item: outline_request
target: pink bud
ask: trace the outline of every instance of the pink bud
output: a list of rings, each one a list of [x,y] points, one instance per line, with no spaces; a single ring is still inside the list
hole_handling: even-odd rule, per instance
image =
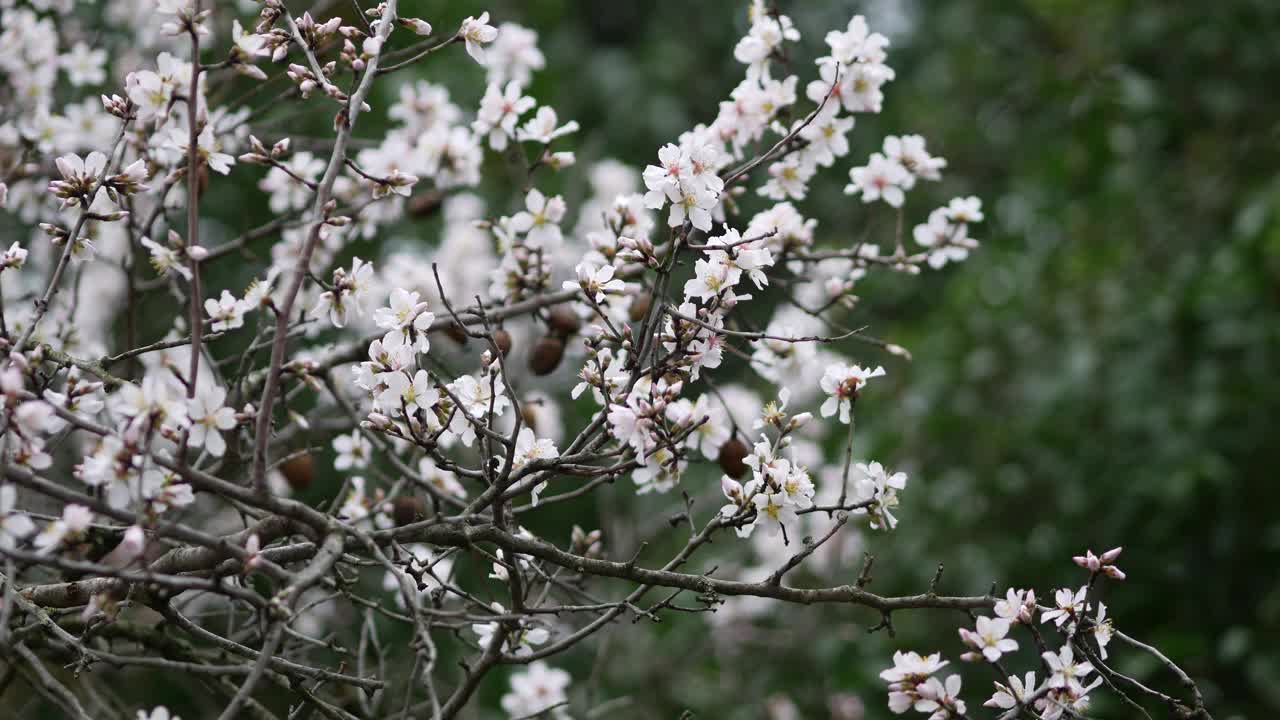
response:
[[[140,556],[145,548],[146,540],[145,533],[140,526],[134,525],[127,529],[120,543],[103,559],[103,563],[112,567],[119,568],[127,566]]]
[[[1101,561],[1105,564],[1110,564],[1122,553],[1122,547],[1116,547],[1104,553],[1101,557]]]
[[[722,491],[727,499],[738,501],[741,497],[743,489],[741,484],[727,475],[723,475],[721,481]]]
[[[0,372],[0,388],[6,396],[15,397],[24,389],[24,383],[22,374],[17,367],[11,365],[2,372]]]
[[[250,568],[258,566],[260,563],[259,553],[261,548],[261,542],[259,536],[255,533],[250,536],[245,544],[245,548],[246,552],[249,556],[246,563],[246,567]]]
[[[911,360],[912,356],[909,350],[899,345],[894,344],[890,344],[885,347],[885,350],[894,355],[906,358],[907,360]]]
[[[416,34],[422,36],[429,36],[432,32],[432,26],[427,22],[418,18],[405,18],[399,20],[400,24],[414,32]]]
[[[1079,566],[1092,572],[1097,572],[1101,566],[1099,559],[1093,554],[1091,550],[1087,550],[1085,555],[1081,556],[1074,556],[1073,561]]]
[[[140,416],[127,424],[124,431],[121,435],[121,439],[128,445],[135,446],[139,445],[145,428],[147,424],[141,420],[146,416]]]

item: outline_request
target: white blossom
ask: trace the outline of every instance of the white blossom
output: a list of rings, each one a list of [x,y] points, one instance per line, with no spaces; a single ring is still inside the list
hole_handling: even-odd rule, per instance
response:
[[[849,424],[854,401],[869,379],[884,376],[885,372],[883,368],[868,369],[857,365],[836,364],[827,368],[822,377],[819,384],[823,392],[829,395],[821,407],[822,417],[829,417],[838,413],[840,422]]]
[[[525,670],[512,674],[510,681],[510,692],[501,697],[501,707],[511,718],[520,718],[538,716],[550,711],[550,717],[561,718],[568,717],[563,705],[567,700],[566,690],[571,682],[571,677],[566,671],[551,667],[541,660],[529,664]]]
[[[625,283],[620,279],[614,277],[615,268],[610,265],[595,266],[584,262],[578,264],[574,269],[578,277],[577,281],[567,281],[563,282],[563,288],[569,290],[580,289],[598,303],[606,303],[608,293],[621,292],[625,287]]]
[[[1071,646],[1068,644],[1061,647],[1057,653],[1045,652],[1041,654],[1051,673],[1048,682],[1049,687],[1066,689],[1079,693],[1085,692],[1081,679],[1093,671],[1093,665],[1088,662],[1076,662],[1074,658],[1074,652]]]
[[[75,505],[71,503],[63,508],[63,515],[60,519],[50,521],[32,542],[40,552],[51,552],[69,540],[80,537],[93,521],[93,511],[82,505]]]
[[[511,226],[516,232],[526,233],[525,243],[533,249],[545,248],[554,249],[561,243],[562,236],[559,224],[563,218],[566,210],[565,201],[559,196],[548,198],[535,188],[530,190],[526,197],[526,210],[513,215]]]
[[[544,145],[549,144],[556,139],[578,131],[580,125],[575,121],[570,121],[560,126],[557,114],[554,109],[548,106],[543,106],[538,109],[534,117],[517,130],[516,137],[520,142],[537,142]]]
[[[482,98],[476,120],[471,125],[477,135],[487,136],[490,147],[498,151],[505,150],[510,139],[515,137],[517,124],[521,116],[537,104],[533,98],[522,94],[521,85],[510,81],[501,92],[497,84],[490,84]]]
[[[68,79],[74,86],[93,85],[101,84],[107,78],[103,66],[106,60],[106,51],[102,49],[92,49],[86,44],[78,41],[69,52],[59,58],[62,69],[67,73]]]
[[[187,412],[190,424],[188,439],[188,445],[192,447],[204,447],[213,457],[222,457],[226,448],[226,443],[221,433],[233,429],[236,425],[235,413],[232,409],[223,405],[227,394],[222,387],[206,385],[197,389],[196,396],[188,401]]]
[[[1018,648],[1018,643],[1011,638],[1006,637],[1010,628],[1010,622],[1003,618],[992,618],[985,616],[980,616],[975,620],[976,625],[975,630],[960,628],[959,633],[962,640],[973,649],[979,652],[990,662],[997,662],[1003,654],[1011,652]]]
[[[483,12],[478,18],[469,16],[463,22],[456,36],[464,40],[467,53],[480,65],[485,65],[486,59],[484,46],[494,41],[498,35],[498,30],[489,24],[489,12]]]
[[[215,332],[230,330],[242,327],[244,323],[243,317],[250,308],[228,291],[223,290],[219,299],[206,299],[204,305],[205,311],[212,322],[211,330]]]
[[[1008,677],[1008,685],[994,683],[996,691],[990,699],[983,706],[1008,710],[1020,704],[1025,704],[1028,699],[1036,694],[1038,686],[1037,687],[1034,671],[1028,671],[1024,680],[1012,675]]]
[[[26,514],[15,510],[16,496],[16,488],[10,484],[0,485],[0,550],[8,550],[14,548],[16,544],[30,535],[35,531],[35,525]]]
[[[332,445],[336,455],[334,466],[335,470],[341,471],[356,468],[364,468],[368,466],[372,452],[372,446],[368,439],[357,430],[349,434],[339,435],[333,439]]]
[[[1058,589],[1055,593],[1056,608],[1041,613],[1041,622],[1054,622],[1057,627],[1061,627],[1069,621],[1074,621],[1083,615],[1087,610],[1086,601],[1088,590],[1088,586],[1083,586],[1075,591],[1068,588]]]
[[[845,194],[860,195],[864,203],[870,203],[880,199],[894,208],[901,207],[905,199],[905,191],[912,182],[910,173],[897,161],[886,157],[879,153],[873,153],[865,166],[851,168],[850,175],[851,183],[845,187]]]
[[[897,519],[891,512],[899,505],[897,491],[904,490],[908,475],[902,472],[889,474],[879,462],[872,462],[868,464],[860,463],[854,464],[857,475],[854,481],[854,498],[860,503],[865,503],[866,507],[854,509],[853,514],[867,514],[870,518],[870,525],[873,529],[892,530],[897,526]]]

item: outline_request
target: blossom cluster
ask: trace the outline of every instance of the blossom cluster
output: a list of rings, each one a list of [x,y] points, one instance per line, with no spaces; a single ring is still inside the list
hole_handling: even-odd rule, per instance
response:
[[[56,60],[18,31],[43,29],[47,21],[24,11],[11,12],[4,68],[13,82],[23,77],[30,113],[0,136],[60,155],[46,191],[61,203],[45,206],[38,176],[6,185],[11,210],[40,225],[71,262],[118,257],[133,235],[162,282],[192,285],[196,266],[219,257],[170,226],[169,210],[197,200],[184,194],[190,161],[221,175],[240,164],[267,168],[258,185],[273,212],[315,221],[285,223],[265,269],[240,292],[222,287],[198,303],[210,337],[244,330],[255,315],[260,338],[291,292],[310,310],[300,331],[313,336],[325,326],[375,332],[340,399],[358,404],[363,426],[335,439],[336,469],[367,469],[374,436],[400,454],[417,446],[420,480],[447,497],[467,496],[452,460],[436,452],[510,431],[511,454],[497,446],[493,460],[537,481],[527,487],[534,504],[549,482],[538,463],[557,458],[558,411],[551,397],[513,394],[505,328],[463,328],[431,302],[467,301],[478,289],[490,302],[516,302],[550,293],[557,274],[572,298],[552,316],[533,360],[554,369],[579,333],[588,349],[573,398],[590,388],[612,437],[628,454],[638,492],[670,491],[688,470],[690,451],[735,469],[723,482],[739,534],[763,521],[777,532],[810,507],[816,491],[805,464],[784,455],[809,413],[786,419],[788,398],[804,403],[824,392],[822,414],[850,422],[854,400],[865,381],[884,372],[843,364],[808,337],[817,319],[781,309],[751,350],[751,367],[780,388],[780,405],[728,407],[721,392],[686,398],[685,389],[724,364],[736,306],[769,286],[771,275],[783,268],[815,279],[795,286],[800,302],[851,307],[853,284],[882,258],[874,245],[819,262],[806,258],[816,243],[816,223],[796,210],[815,174],[846,156],[855,114],[880,111],[883,85],[892,79],[885,36],[871,32],[861,16],[826,37],[828,48],[805,92],[814,110],[796,118],[798,76],[777,77],[778,61],[801,36],[788,16],[751,4],[751,27],[733,53],[747,71],[713,119],[662,148],[638,182],[623,168],[603,162],[591,170],[595,194],[584,202],[575,231],[562,229],[569,211],[565,199],[530,187],[518,212],[487,218],[479,197],[457,191],[478,185],[484,152],[528,145],[527,173],[568,169],[576,157],[551,145],[580,129],[526,93],[533,73],[545,65],[534,31],[512,24],[490,26],[488,14],[465,19],[452,39],[486,69],[486,88],[472,117],[440,86],[421,80],[403,83],[386,113],[395,126],[377,142],[337,165],[283,138],[264,141],[253,133],[249,108],[209,103],[209,75],[179,57],[167,37],[206,37],[213,16],[173,1],[158,16],[155,63],[128,72],[122,92],[54,108],[55,87],[48,68],[64,67],[73,87],[100,87],[107,79],[105,55],[80,43]],[[77,467],[76,476],[117,508],[140,505],[152,516],[193,502],[191,487],[169,465],[183,463],[189,448],[219,459],[259,417],[240,386],[226,386],[208,371],[186,379],[188,323],[178,318],[156,352],[140,354],[142,377],[110,390],[69,373],[61,387],[29,400],[22,369],[43,358],[15,355],[9,370],[14,462],[40,471],[51,464],[42,440],[64,428],[54,409],[106,426]],[[269,2],[251,29],[234,20],[225,65],[253,81],[264,80],[263,63],[283,63],[299,95],[339,104],[350,100],[334,79],[340,65],[358,74],[377,62],[395,26],[431,38],[433,25],[416,17],[383,23],[383,5],[369,11],[378,27],[293,16]],[[487,288],[450,274],[447,289],[412,255],[334,266],[343,246],[403,217],[423,183],[445,194],[446,233],[437,263],[467,255],[494,270]],[[920,136],[886,137],[876,172],[850,171],[865,201],[877,192],[896,207],[918,179],[936,180],[946,161],[929,155]],[[853,466],[851,512],[868,515],[873,528],[891,528],[904,477],[873,462]],[[972,246],[965,229],[982,218],[976,199],[954,201],[914,234],[934,267]],[[431,335],[444,328],[489,339],[477,371],[444,377],[434,365]],[[361,476],[353,476],[337,515],[387,526],[391,496]],[[753,148],[772,133],[781,139],[760,158],[769,173],[758,195],[779,202],[742,222],[739,204]],[[57,339],[78,318],[62,296],[49,311],[11,317],[14,327],[34,340]],[[681,245],[695,252],[694,269],[677,300],[658,296],[652,273],[667,273]],[[105,349],[107,333],[81,332],[61,347],[70,352]],[[317,388],[316,357],[303,352],[286,368]],[[748,448],[735,415],[777,432]],[[309,54],[336,40],[342,48],[335,63],[319,66]],[[20,271],[28,252],[15,242],[2,267]],[[668,208],[666,240],[658,239],[651,211]],[[315,280],[290,290],[288,281],[299,269]],[[821,367],[817,387],[794,383]],[[311,207],[323,187],[329,202]]]
[[[1035,671],[1009,676],[1005,682],[995,682],[995,692],[983,705],[1005,711],[1000,718],[1013,718],[1026,709],[1047,720],[1079,716],[1088,711],[1091,692],[1104,683],[1093,662],[1080,656],[1108,658],[1107,647],[1113,636],[1112,622],[1106,617],[1106,605],[1088,598],[1099,575],[1123,580],[1123,573],[1113,564],[1121,550],[1116,548],[1098,557],[1090,551],[1076,562],[1091,571],[1088,585],[1075,590],[1066,587],[1055,591],[1055,608],[1039,607],[1034,590],[1008,589],[1004,598],[993,603],[994,616],[977,616],[973,628],[959,628],[960,641],[969,649],[960,658],[972,662],[986,662],[1003,671],[1002,660],[1019,650],[1019,642],[1009,635],[1017,627],[1027,628],[1042,649],[1040,658],[1047,676],[1039,683]],[[929,720],[944,720],[965,716],[966,706],[960,697],[961,677],[954,674],[942,681],[936,675],[947,663],[938,652],[924,657],[914,652],[899,652],[894,654],[894,666],[879,674],[888,684],[890,710],[899,715],[911,710],[928,715]],[[1056,651],[1047,649],[1035,625],[1051,624],[1060,634],[1064,643]],[[1096,605],[1096,615],[1088,616]]]

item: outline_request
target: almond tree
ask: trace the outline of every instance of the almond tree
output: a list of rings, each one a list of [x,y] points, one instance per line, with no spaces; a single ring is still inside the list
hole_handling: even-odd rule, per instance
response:
[[[887,40],[858,16],[828,35],[816,68],[791,74],[799,31],[778,9],[752,2],[750,30],[733,51],[745,77],[701,123],[662,147],[643,171],[607,161],[589,169],[591,191],[566,229],[567,200],[548,191],[550,175],[575,172],[577,124],[526,93],[533,74],[545,65],[534,30],[469,16],[448,33],[383,1],[350,23],[263,0],[252,28],[241,25],[237,5],[161,0],[140,14],[104,9],[91,32],[71,0],[0,14],[4,105],[0,115],[0,197],[12,222],[39,232],[16,240],[0,259],[4,483],[0,488],[0,553],[4,558],[0,647],[8,672],[68,717],[169,718],[165,708],[133,708],[111,680],[114,668],[136,667],[205,687],[212,717],[456,717],[511,664],[500,709],[513,719],[601,712],[569,702],[574,678],[553,664],[561,654],[593,646],[622,621],[716,611],[738,599],[865,607],[891,633],[896,618],[932,610],[959,619],[960,659],[991,665],[995,687],[968,691],[998,718],[1083,717],[1094,690],[1189,717],[1211,717],[1193,681],[1166,655],[1114,628],[1094,593],[1100,582],[1123,579],[1116,550],[1076,558],[1088,578],[1042,607],[1031,589],[959,597],[941,592],[942,568],[917,595],[882,595],[870,589],[873,556],[843,573],[852,582],[816,587],[787,581],[861,532],[902,532],[893,510],[924,484],[869,458],[855,462],[857,400],[890,372],[868,358],[909,359],[908,350],[868,334],[855,290],[870,272],[910,278],[970,257],[980,200],[962,196],[920,218],[907,216],[907,194],[947,168],[918,134],[888,136],[867,157],[849,157],[856,115],[879,112],[892,71]],[[526,520],[615,484],[673,500],[674,523],[656,523],[638,499],[633,520],[644,540],[680,543],[675,554],[617,553],[594,517],[542,537],[524,528]],[[940,653],[898,652],[885,672],[889,710],[937,719],[984,717]],[[402,81],[395,104],[377,108],[370,91],[441,52],[465,52],[484,68],[488,83],[456,103],[440,85]],[[208,243],[201,200],[214,182],[256,183],[275,219]],[[832,172],[848,174],[852,209],[881,222],[861,233],[823,232],[798,206]],[[392,235],[405,217],[443,212],[446,233],[428,253],[354,257],[351,246]],[[1107,665],[1113,641],[1160,661],[1185,687],[1177,698],[1148,687]],[[741,577],[692,567],[720,539],[763,546],[773,559]],[[295,499],[317,476],[315,436],[330,438],[343,485],[317,503]],[[508,161],[516,205],[490,210],[475,193],[492,154]],[[142,52],[139,66],[120,79],[95,37],[120,34]],[[166,297],[168,334],[145,341],[139,316],[147,297]],[[331,137],[294,137],[287,130],[292,112],[333,115]],[[263,251],[248,288],[213,287],[252,247]],[[716,376],[749,370],[769,391],[763,396]],[[356,134],[373,112],[393,123],[380,139]],[[56,515],[37,513],[18,493],[54,500]],[[135,607],[159,614],[163,627],[130,622]],[[842,437],[843,454],[824,459],[819,442]],[[1031,668],[1012,665],[1021,646],[1035,647]],[[561,408],[579,408],[585,422],[564,422]]]

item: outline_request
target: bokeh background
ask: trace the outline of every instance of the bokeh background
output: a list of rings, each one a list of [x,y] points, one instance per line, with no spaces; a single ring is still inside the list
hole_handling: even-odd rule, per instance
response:
[[[1081,582],[1070,555],[1122,545],[1127,582],[1107,586],[1105,598],[1117,628],[1158,646],[1196,677],[1216,718],[1265,718],[1280,713],[1280,494],[1280,165],[1280,3],[1238,0],[1217,3],[1041,0],[805,1],[780,4],[804,35],[794,66],[806,83],[826,32],[861,12],[892,40],[889,63],[898,71],[880,116],[859,115],[842,168],[862,162],[886,134],[921,133],[950,164],[944,182],[915,190],[907,204],[914,222],[952,195],[978,194],[986,202],[987,222],[973,231],[984,246],[968,263],[916,277],[874,276],[858,289],[864,302],[847,319],[912,350],[912,362],[856,347],[858,360],[889,367],[889,379],[861,407],[857,452],[911,470],[898,533],[862,536],[860,548],[876,554],[874,591],[921,592],[941,561],[945,593],[983,593],[995,584],[1042,589]],[[578,715],[614,699],[600,717],[815,718],[889,718],[878,674],[896,649],[963,651],[953,629],[968,619],[901,613],[895,635],[865,632],[879,617],[849,608],[779,606],[741,622],[675,614],[659,625],[622,623],[607,636],[554,660],[575,675],[571,696]],[[582,167],[607,156],[640,168],[680,132],[707,121],[742,75],[731,48],[747,27],[745,2],[677,0],[401,3],[445,30],[482,10],[537,30],[548,67],[536,75],[529,93],[584,127],[572,142]],[[530,524],[554,538],[604,517],[612,552],[626,556],[627,523],[661,522],[674,498],[638,500],[621,485],[592,500],[537,517]],[[844,179],[839,172],[814,188],[802,211],[819,220],[819,243],[849,245],[868,211],[840,192]],[[462,107],[475,107],[484,74],[462,52],[445,52],[405,76],[445,84]],[[215,183],[205,208],[234,233],[270,216],[253,183]],[[1116,668],[1166,690],[1174,689],[1153,662],[1112,644]],[[857,551],[816,576],[797,575],[795,582],[851,582],[861,565]],[[429,253],[439,218],[411,221],[393,234]],[[518,208],[518,191],[498,181],[479,188],[495,208]],[[501,671],[482,689],[477,717],[489,717],[506,685]],[[539,185],[565,194],[572,211],[588,190],[570,175]],[[990,674],[965,669],[971,708],[989,695]],[[1091,716],[1127,719],[1133,710],[1099,699]],[[359,135],[376,138],[383,116],[362,116]],[[172,690],[172,706],[199,718],[200,707]],[[328,116],[292,120],[322,136]],[[713,467],[691,471],[686,483],[714,483]],[[565,412],[570,428],[590,405]],[[395,98],[389,85],[374,106]]]

